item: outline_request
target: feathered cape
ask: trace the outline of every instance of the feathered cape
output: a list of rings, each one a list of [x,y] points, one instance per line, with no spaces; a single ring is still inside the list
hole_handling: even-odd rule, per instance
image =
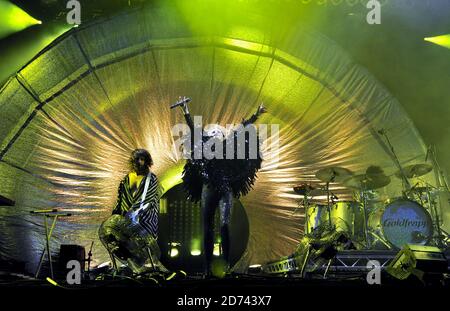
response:
[[[256,178],[257,171],[261,168],[262,160],[260,156],[260,146],[259,137],[257,140],[257,155],[256,159],[250,158],[249,153],[249,141],[248,136],[245,140],[245,145],[246,151],[244,159],[237,159],[237,147],[236,131],[233,136],[235,146],[234,159],[225,159],[227,140],[224,140],[224,159],[200,159],[188,160],[184,167],[183,176],[183,184],[188,196],[193,201],[200,201],[203,184],[207,184],[221,194],[231,191],[235,197],[239,197],[245,195],[251,190]],[[238,146],[241,148],[244,146]]]

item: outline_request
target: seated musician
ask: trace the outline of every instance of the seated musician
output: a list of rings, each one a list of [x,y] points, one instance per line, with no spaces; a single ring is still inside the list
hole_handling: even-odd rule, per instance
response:
[[[123,262],[127,262],[128,267],[135,273],[140,273],[146,270],[145,266],[149,259],[153,270],[164,272],[168,271],[159,261],[160,251],[156,241],[158,234],[159,200],[158,187],[158,181],[156,175],[150,171],[153,162],[150,153],[144,149],[137,149],[132,152],[129,162],[130,171],[121,181],[118,188],[118,195],[116,204],[110,217],[101,224],[99,231],[99,237],[111,256],[113,266],[116,271],[117,269],[115,258],[119,259]]]
[[[113,210],[112,214],[119,214],[123,216],[130,210],[137,210],[142,205],[149,204],[148,207],[142,210],[139,215],[138,223],[156,239],[158,234],[159,195],[158,194],[158,181],[156,175],[150,171],[153,161],[149,152],[144,149],[137,149],[132,152],[129,162],[130,172],[121,180],[118,190],[118,196],[115,208]],[[146,180],[149,177],[149,183],[147,189],[145,189]],[[143,190],[147,190],[144,200],[142,198]]]

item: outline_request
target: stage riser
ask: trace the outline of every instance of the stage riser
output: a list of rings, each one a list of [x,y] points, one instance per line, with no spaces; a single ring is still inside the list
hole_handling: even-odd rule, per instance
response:
[[[340,253],[333,259],[328,268],[328,272],[351,272],[366,273],[372,270],[372,268],[367,268],[368,261],[378,261],[383,272],[397,253],[395,252],[381,253],[377,251],[368,251],[366,252],[346,252]],[[293,274],[300,273],[301,268],[293,257],[288,259],[282,260],[277,262],[273,262],[263,266],[262,271],[265,274]],[[328,263],[325,263],[314,271],[316,272],[323,272],[327,269]],[[448,264],[448,271],[450,271],[450,254],[446,253]],[[307,266],[305,271],[308,271],[309,266]]]

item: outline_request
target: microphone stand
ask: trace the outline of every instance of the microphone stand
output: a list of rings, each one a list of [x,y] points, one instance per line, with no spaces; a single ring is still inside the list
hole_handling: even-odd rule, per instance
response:
[[[334,181],[336,177],[336,172],[335,174],[334,170],[331,179],[326,183],[327,195],[327,206],[328,218],[328,222],[330,230],[331,230],[332,226],[331,214],[330,189],[330,182],[334,182]]]
[[[438,190],[439,206],[440,207],[436,206],[436,201],[432,200],[430,192],[427,185],[427,193],[428,199],[430,203],[430,208],[432,208],[432,214],[434,214],[435,229],[436,233],[437,245],[439,248],[443,248],[444,244],[442,238],[444,237],[440,222],[441,222],[440,215],[442,208],[442,199],[440,191],[444,188],[448,194],[449,188],[444,175],[441,169],[437,160],[435,146],[432,146],[430,149],[431,160],[434,168],[436,172],[435,176],[436,178],[436,186]]]
[[[411,185],[406,175],[394,149],[394,148],[391,143],[389,138],[386,133],[383,129],[377,132],[384,137],[389,147],[396,164],[400,172],[402,178],[403,190],[403,196],[406,197],[406,193],[410,191],[411,187]]]
[[[88,253],[88,260],[87,258],[88,266],[87,271],[90,272],[90,266],[92,259],[91,260],[92,256],[92,248],[93,250],[94,241],[92,241],[89,252]]]

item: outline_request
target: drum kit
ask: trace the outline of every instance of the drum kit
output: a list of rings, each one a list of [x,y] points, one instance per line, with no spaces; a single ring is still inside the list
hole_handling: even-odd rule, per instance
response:
[[[433,166],[426,163],[420,163],[401,168],[392,176],[401,179],[404,186],[402,195],[394,198],[383,198],[379,191],[392,182],[391,177],[384,174],[383,170],[377,166],[369,166],[363,174],[356,175],[348,169],[341,167],[330,167],[322,169],[316,172],[315,177],[322,182],[317,185],[306,183],[300,184],[294,187],[294,191],[303,197],[298,203],[305,211],[305,226],[304,230],[306,235],[314,235],[318,232],[333,230],[345,232],[361,249],[372,249],[376,248],[393,249],[401,248],[406,244],[428,245],[433,244],[441,247],[444,239],[440,226],[441,222],[436,201],[438,189],[424,181],[418,182],[414,187],[410,187],[411,180],[427,174],[433,170]],[[332,192],[330,186],[331,182],[341,184],[353,195],[351,200],[341,200]]]

